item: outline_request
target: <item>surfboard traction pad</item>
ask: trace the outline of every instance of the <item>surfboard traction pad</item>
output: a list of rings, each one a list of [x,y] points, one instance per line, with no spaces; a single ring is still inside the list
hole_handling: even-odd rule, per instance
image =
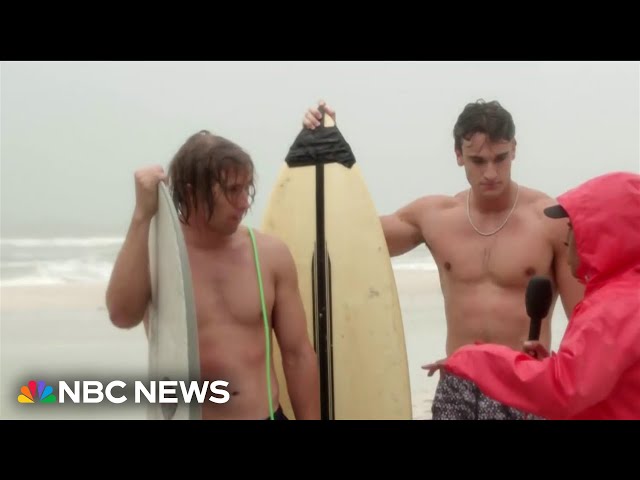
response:
[[[337,127],[326,128],[322,126],[314,130],[303,129],[298,135],[291,146],[284,162],[291,168],[332,163],[338,163],[349,169],[357,162],[350,146]]]

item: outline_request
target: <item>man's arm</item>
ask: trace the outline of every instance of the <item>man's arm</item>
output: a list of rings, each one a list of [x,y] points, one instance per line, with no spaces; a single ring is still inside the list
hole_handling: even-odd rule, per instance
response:
[[[419,217],[424,214],[430,203],[428,197],[424,197],[410,203],[392,214],[388,215],[380,216],[381,223],[390,255],[391,256],[398,256],[408,252],[424,242],[423,234],[420,225]]]
[[[299,290],[296,267],[291,254],[286,245],[278,241],[271,255],[276,267],[275,301],[273,313],[274,330],[279,344],[288,391],[296,419],[301,420],[320,419],[320,388],[318,359],[308,336],[305,313]]]
[[[583,298],[585,288],[572,274],[569,266],[567,262],[567,256],[566,249],[556,253],[554,261],[554,271],[559,293],[567,318],[570,318],[575,307]]]
[[[550,233],[554,256],[553,263],[553,271],[559,294],[566,315],[569,319],[575,307],[583,298],[585,287],[573,276],[568,261],[568,247],[566,244],[568,229],[568,219],[550,219],[544,216],[544,221],[548,227]],[[554,201],[544,207],[554,205],[558,202]]]
[[[116,260],[106,292],[106,303],[112,323],[116,326],[122,328],[132,328],[138,325],[144,316],[151,296],[151,287],[149,273],[149,264],[148,239],[150,224],[150,220],[133,216],[126,238]]]
[[[125,240],[116,260],[106,292],[106,304],[112,324],[121,328],[131,328],[137,326],[144,317],[151,295],[151,285],[149,273],[149,263],[148,238],[151,221],[158,208],[158,183],[166,178],[162,168],[158,166],[152,166],[138,170],[135,174],[136,204],[130,225]]]

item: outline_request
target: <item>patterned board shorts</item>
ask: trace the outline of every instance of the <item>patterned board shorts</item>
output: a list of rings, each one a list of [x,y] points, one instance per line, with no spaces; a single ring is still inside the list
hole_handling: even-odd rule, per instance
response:
[[[502,404],[484,395],[473,382],[451,374],[441,371],[432,407],[432,419],[437,420],[523,420],[528,419],[543,420],[541,418]]]

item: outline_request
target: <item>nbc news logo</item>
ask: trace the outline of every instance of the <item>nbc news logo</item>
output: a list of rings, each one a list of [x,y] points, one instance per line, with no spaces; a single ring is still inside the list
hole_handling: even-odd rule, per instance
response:
[[[55,403],[57,400],[55,395],[53,395],[53,388],[49,386],[43,381],[37,381],[32,380],[28,382],[28,386],[23,385],[20,390],[21,393],[18,396],[18,403]]]

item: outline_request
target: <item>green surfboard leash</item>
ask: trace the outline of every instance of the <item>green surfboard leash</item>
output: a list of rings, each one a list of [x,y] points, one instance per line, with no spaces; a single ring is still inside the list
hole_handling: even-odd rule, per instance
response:
[[[265,302],[263,285],[259,259],[254,233],[251,227],[247,227],[250,235],[253,247],[254,258],[257,274],[261,305],[264,323],[266,347],[266,367],[267,389],[269,407],[270,419],[274,421],[274,414],[272,401],[271,382],[270,368],[271,364],[270,360],[271,358],[270,331]]]

